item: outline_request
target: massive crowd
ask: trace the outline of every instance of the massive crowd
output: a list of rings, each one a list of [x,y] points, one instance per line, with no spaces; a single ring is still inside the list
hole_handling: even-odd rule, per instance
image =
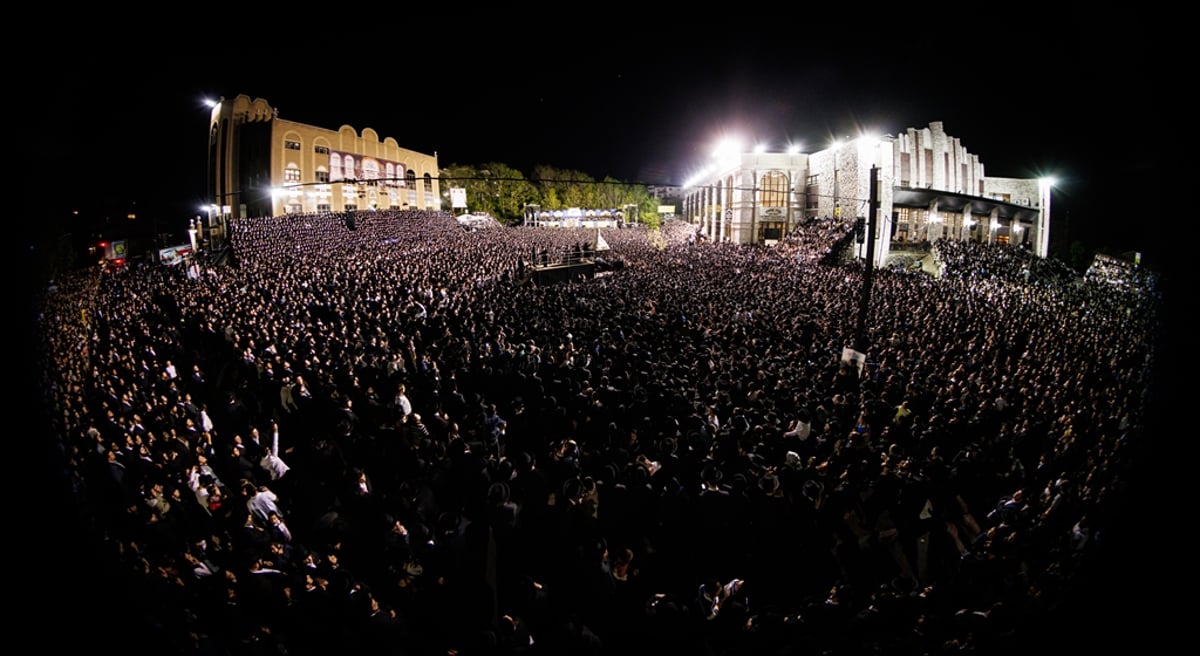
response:
[[[1049,262],[1030,270],[1030,257],[1007,247],[957,242],[935,243],[942,275],[884,268],[874,276],[865,335],[856,332],[863,273],[858,262],[831,257],[852,238],[843,226],[815,221],[773,247],[703,243],[688,223],[602,232],[622,268],[611,275],[544,286],[516,275],[530,252],[561,252],[594,241],[595,230],[523,228],[465,231],[447,213],[361,212],[351,227],[340,214],[243,219],[231,223],[232,262],[191,276],[173,266],[84,271],[56,279],[39,306],[39,382],[59,466],[53,481],[71,505],[57,510],[78,529],[72,553],[87,552],[113,600],[122,644],[181,654],[579,654],[1004,653],[1047,626],[1094,570],[1110,533],[1117,532],[1146,430],[1160,316],[1156,291],[1074,279]],[[841,357],[861,337],[869,345],[862,365]]]

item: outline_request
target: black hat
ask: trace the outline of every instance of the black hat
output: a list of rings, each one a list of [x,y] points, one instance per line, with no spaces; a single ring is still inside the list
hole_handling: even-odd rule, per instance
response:
[[[505,482],[496,482],[491,484],[488,490],[487,497],[490,504],[497,505],[507,503],[510,499],[510,488]]]
[[[710,463],[705,465],[701,472],[701,478],[703,482],[711,485],[715,485],[719,484],[723,477],[723,473],[714,463]]]
[[[583,493],[583,482],[577,477],[571,477],[564,482],[563,487],[563,494],[566,499],[574,499],[580,497]]]
[[[772,494],[779,488],[780,483],[778,477],[773,474],[767,474],[758,480],[758,486],[763,493]]]

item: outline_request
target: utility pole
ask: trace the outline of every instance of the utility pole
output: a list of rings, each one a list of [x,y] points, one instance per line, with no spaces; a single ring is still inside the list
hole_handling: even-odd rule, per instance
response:
[[[875,235],[880,204],[878,184],[878,166],[872,166],[870,170],[869,200],[868,213],[866,219],[866,248],[865,267],[863,277],[863,285],[857,321],[857,326],[854,349],[865,355],[868,349],[868,344],[866,334],[866,323],[870,300],[873,278],[873,266]]]

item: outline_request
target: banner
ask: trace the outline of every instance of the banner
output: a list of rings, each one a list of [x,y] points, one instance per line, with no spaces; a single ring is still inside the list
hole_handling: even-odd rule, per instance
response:
[[[166,248],[159,250],[159,261],[164,264],[169,265],[174,265],[182,263],[193,251],[190,245],[185,244]]]

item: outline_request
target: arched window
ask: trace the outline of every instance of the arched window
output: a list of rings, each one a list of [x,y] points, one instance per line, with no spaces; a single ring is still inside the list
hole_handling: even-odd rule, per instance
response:
[[[784,173],[777,171],[770,171],[763,174],[760,179],[760,189],[759,206],[767,208],[782,208],[786,206],[788,187],[787,177]]]
[[[330,158],[330,180],[334,181],[343,179],[342,167],[340,154],[336,153],[331,153]]]
[[[366,180],[377,180],[379,177],[379,165],[378,161],[372,158],[364,158],[362,162],[362,177]]]
[[[405,175],[408,187],[414,189],[416,188],[416,179],[415,172],[408,170]]]
[[[426,173],[423,177],[424,181],[424,191],[428,192],[432,192],[433,189],[432,184],[432,178],[430,174]]]

